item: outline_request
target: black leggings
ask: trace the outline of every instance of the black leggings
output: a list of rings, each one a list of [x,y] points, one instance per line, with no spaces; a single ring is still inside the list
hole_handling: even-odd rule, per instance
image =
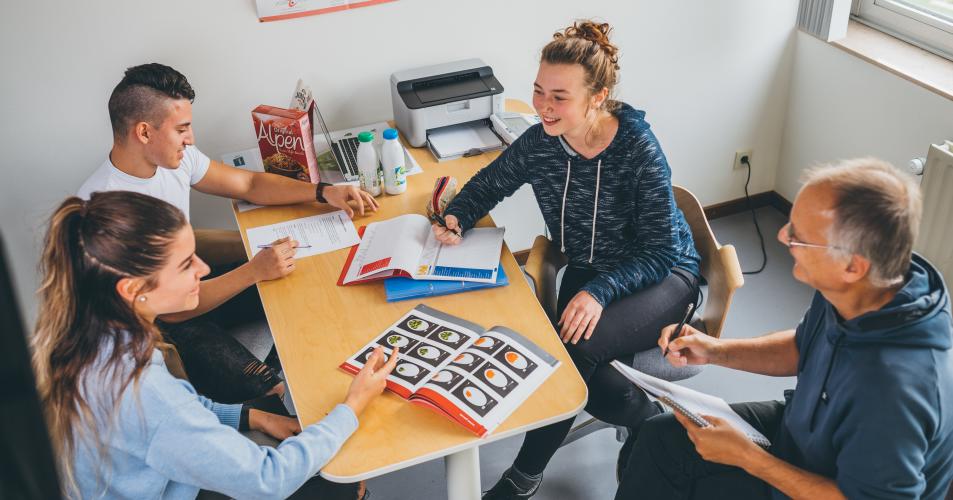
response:
[[[616,425],[626,426],[637,430],[643,421],[659,413],[658,407],[650,402],[646,395],[609,364],[613,359],[631,363],[634,354],[655,347],[662,327],[680,322],[689,303],[695,300],[698,292],[698,278],[682,269],[676,269],[660,282],[617,300],[604,309],[599,321],[589,340],[581,340],[576,344],[566,344],[566,349],[587,386],[589,395],[586,411],[600,420]],[[574,418],[559,422],[528,432],[513,465],[523,473],[533,475],[541,473],[571,430]],[[557,321],[568,303],[597,273],[591,270],[567,267],[561,282],[557,304]]]
[[[176,346],[190,381],[197,391],[210,399],[223,403],[238,403],[262,396],[281,381],[278,372],[280,368],[274,348],[264,362],[259,360],[228,332],[236,326],[262,320],[265,316],[256,287],[251,286],[216,308],[202,315],[180,323],[156,322],[166,340]],[[207,279],[222,275],[236,268],[238,264],[213,268]]]

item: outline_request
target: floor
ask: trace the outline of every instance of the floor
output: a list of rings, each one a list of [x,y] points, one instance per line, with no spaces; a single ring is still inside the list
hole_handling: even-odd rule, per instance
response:
[[[794,327],[808,306],[813,292],[810,288],[794,280],[791,275],[792,260],[786,249],[776,241],[776,233],[786,221],[785,216],[771,207],[758,209],[757,215],[766,239],[768,262],[764,271],[756,275],[745,275],[745,285],[736,292],[724,333],[726,338],[745,338]],[[612,499],[616,491],[615,462],[620,443],[616,441],[614,431],[607,429],[588,436],[561,449],[547,467],[543,483],[534,500]],[[717,367],[706,367],[701,374],[684,382],[686,386],[719,396],[730,402],[781,399],[783,390],[795,387],[794,378],[774,378],[733,371]],[[367,481],[374,500],[446,499],[445,463],[441,458]],[[749,212],[713,220],[711,224],[719,242],[736,246],[743,270],[755,270],[761,265],[761,254],[757,236]],[[480,447],[481,472],[483,489],[488,489],[511,463],[522,441],[522,436],[517,436]],[[253,346],[264,356],[270,344]],[[246,343],[254,345],[256,333],[250,330]]]

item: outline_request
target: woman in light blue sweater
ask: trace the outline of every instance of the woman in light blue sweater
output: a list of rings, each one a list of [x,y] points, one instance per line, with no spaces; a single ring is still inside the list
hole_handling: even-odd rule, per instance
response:
[[[180,211],[170,204],[142,194],[120,191],[94,194],[88,201],[70,197],[61,205],[51,219],[42,259],[41,307],[34,339],[34,361],[51,435],[59,453],[66,496],[81,498],[148,498],[193,499],[202,490],[217,491],[236,498],[283,498],[291,495],[326,464],[358,426],[357,416],[383,389],[397,356],[385,363],[379,350],[354,380],[343,403],[336,406],[322,421],[301,429],[295,419],[253,410],[243,414],[241,405],[218,404],[198,395],[188,382],[171,376],[163,361],[161,336],[153,323],[156,316],[196,308],[198,301],[199,279],[208,273],[208,266],[196,256],[193,231]],[[277,447],[258,446],[237,431],[245,420],[248,427],[283,440]]]

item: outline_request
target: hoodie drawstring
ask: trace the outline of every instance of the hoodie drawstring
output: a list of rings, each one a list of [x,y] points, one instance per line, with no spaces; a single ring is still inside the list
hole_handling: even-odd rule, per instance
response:
[[[601,175],[601,158],[597,163],[597,175],[595,188],[594,205],[594,209],[592,225],[590,248],[590,255],[588,261],[591,265],[594,257],[594,247],[596,232],[596,226],[598,210],[598,205]],[[567,173],[563,196],[562,200],[560,236],[561,242],[561,251],[565,254],[565,212],[568,189],[571,173],[571,160],[567,160]]]
[[[571,171],[571,160],[567,160],[567,173],[563,196],[562,200],[561,217],[561,231],[560,235],[561,243],[561,252],[565,254],[565,238],[564,229],[565,211],[567,194]]]
[[[842,332],[837,338],[834,345],[825,376],[822,383],[821,390],[818,400],[815,405],[809,424],[809,432],[813,432],[815,427],[816,420],[820,407],[822,403],[826,404],[829,400],[829,396],[827,392],[827,384],[830,376],[842,341],[845,335]]]
[[[592,225],[592,232],[590,250],[590,254],[588,262],[591,264],[593,260],[594,252],[594,247],[596,232],[596,221],[598,210],[598,202],[600,185],[601,165],[601,158],[597,163],[597,175],[594,202],[594,211]]]

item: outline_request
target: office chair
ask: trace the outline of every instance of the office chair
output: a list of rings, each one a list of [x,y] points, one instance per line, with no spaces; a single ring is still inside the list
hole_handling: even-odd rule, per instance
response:
[[[701,257],[700,269],[707,286],[705,303],[690,324],[706,334],[718,338],[722,333],[734,292],[743,285],[744,280],[735,249],[732,245],[722,245],[718,243],[698,199],[688,190],[679,186],[672,186],[676,204],[681,209],[691,230],[696,249]],[[567,259],[549,239],[541,235],[536,238],[523,270],[533,282],[538,300],[551,319],[555,321],[557,294],[556,280],[558,271],[568,263]],[[634,368],[659,378],[670,381],[684,380],[697,374],[702,370],[702,366],[674,367],[663,359],[659,347],[635,354],[632,364]],[[564,446],[596,431],[613,426],[593,418],[575,426],[563,443]]]
[[[0,498],[11,499],[51,499],[60,498],[60,488],[48,432],[42,412],[30,356],[26,341],[26,332],[16,300],[2,238],[0,236],[0,333],[0,387],[0,470],[4,471],[0,486]]]

